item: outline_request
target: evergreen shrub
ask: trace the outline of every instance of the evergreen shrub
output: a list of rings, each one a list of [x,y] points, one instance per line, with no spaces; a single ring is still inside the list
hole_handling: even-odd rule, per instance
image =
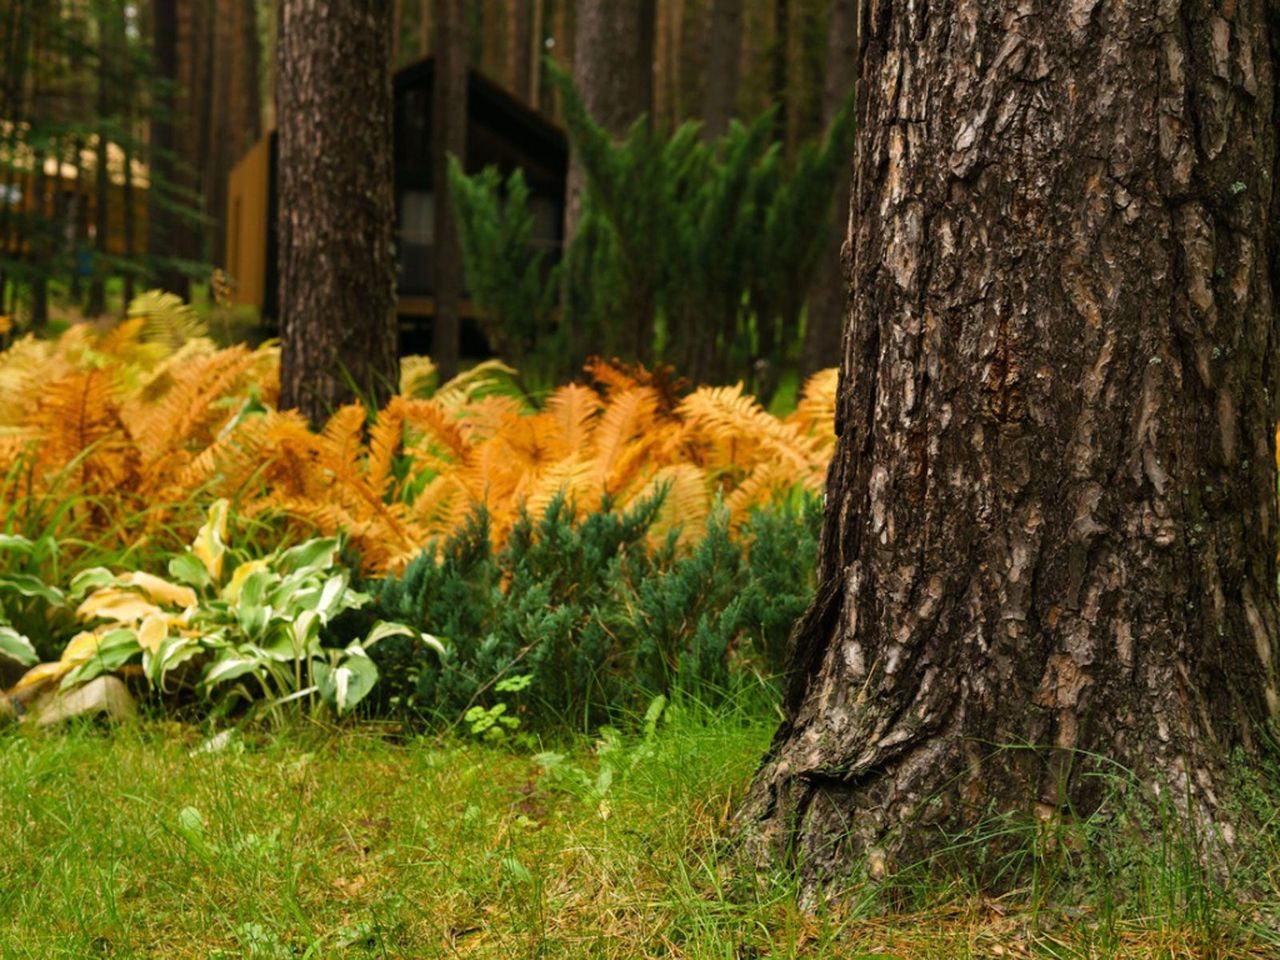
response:
[[[641,709],[652,695],[682,692],[712,700],[746,675],[772,676],[781,670],[788,633],[812,596],[820,507],[814,497],[798,497],[753,514],[732,538],[725,512],[716,512],[699,541],[680,547],[674,535],[656,541],[651,532],[660,503],[653,500],[620,512],[607,503],[579,518],[561,497],[537,520],[524,513],[503,549],[493,551],[484,513],[475,514],[465,528],[371,590],[375,599],[364,615],[400,622],[444,640],[445,656],[407,637],[391,637],[372,651],[381,679],[371,698],[375,710],[453,721],[471,707],[504,703],[520,712],[526,725],[600,723],[623,711]],[[529,677],[514,698],[506,680]]]

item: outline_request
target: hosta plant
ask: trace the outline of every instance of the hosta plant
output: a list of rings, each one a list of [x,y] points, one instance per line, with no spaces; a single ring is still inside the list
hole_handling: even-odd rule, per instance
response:
[[[51,611],[65,607],[66,601],[61,592],[30,571],[21,568],[28,565],[38,569],[51,562],[56,570],[57,544],[51,537],[42,537],[34,541],[20,535],[0,534],[0,655],[20,665],[33,665],[39,661],[36,648],[24,631],[11,618],[22,613],[52,620]]]
[[[219,499],[188,550],[170,560],[168,579],[141,572],[115,573],[99,567],[74,577],[69,592],[85,628],[71,640],[59,661],[35,667],[20,680],[15,692],[41,685],[66,689],[139,661],[150,687],[164,693],[189,685],[225,709],[245,700],[257,710],[272,712],[287,702],[305,699],[326,704],[340,715],[348,712],[367,695],[379,676],[368,649],[387,636],[417,634],[402,624],[376,622],[365,635],[340,646],[322,645],[322,631],[343,613],[362,607],[369,598],[351,587],[349,575],[338,559],[341,544],[338,538],[316,539],[251,560],[227,547],[228,503]],[[427,635],[423,640],[444,653],[440,642]]]

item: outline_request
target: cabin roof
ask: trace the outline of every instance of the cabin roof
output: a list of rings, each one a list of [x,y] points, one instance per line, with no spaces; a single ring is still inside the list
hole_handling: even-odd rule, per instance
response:
[[[512,138],[524,141],[532,148],[563,157],[566,164],[568,156],[568,141],[564,130],[537,110],[474,68],[468,68],[467,110],[474,119],[484,120],[489,126],[509,132]],[[395,94],[399,95],[412,87],[433,87],[435,57],[427,57],[397,71],[393,78]]]

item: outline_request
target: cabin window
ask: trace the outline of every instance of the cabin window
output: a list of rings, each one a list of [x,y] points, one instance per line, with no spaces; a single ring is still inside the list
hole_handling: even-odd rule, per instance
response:
[[[400,195],[398,250],[399,287],[406,292],[425,292],[431,289],[431,264],[434,239],[434,196],[431,190],[405,190]]]
[[[529,201],[529,209],[532,220],[532,240],[535,247],[542,248],[555,248],[559,246],[561,216],[558,205],[553,199],[545,197],[531,197]]]

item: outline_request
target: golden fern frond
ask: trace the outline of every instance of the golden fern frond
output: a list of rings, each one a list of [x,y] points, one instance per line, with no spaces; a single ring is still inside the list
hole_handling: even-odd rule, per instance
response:
[[[657,470],[649,481],[626,500],[631,504],[642,502],[655,496],[661,491],[665,491],[664,498],[649,534],[652,543],[661,543],[673,530],[680,529],[679,542],[685,544],[695,541],[705,532],[707,518],[710,514],[711,496],[708,478],[702,470],[692,464],[682,463],[665,466]]]
[[[189,490],[202,488],[207,484],[216,484],[220,497],[237,498],[244,496],[251,478],[258,474],[267,456],[266,451],[278,418],[298,418],[297,413],[269,412],[245,418],[233,430],[221,431],[215,441],[175,472],[175,480],[178,486]]]
[[[571,510],[576,513],[579,507],[589,510],[599,506],[603,493],[594,463],[589,459],[573,454],[551,465],[536,475],[529,475],[522,487],[515,492],[517,502],[523,501],[530,516],[536,519],[542,517],[553,500],[560,495],[564,496]]]
[[[360,460],[363,450],[362,433],[366,418],[365,408],[360,404],[348,404],[340,408],[332,415],[322,431],[321,440],[333,459],[343,464],[344,472],[349,472],[352,477],[358,476]]]
[[[306,498],[271,497],[257,503],[251,512],[279,511],[306,521],[326,535],[333,535],[342,531],[352,545],[360,554],[364,568],[370,571],[387,569],[394,558],[411,552],[415,545],[403,536],[403,530],[385,525],[376,518],[363,517],[351,512],[345,505],[330,501],[324,502]]]
[[[174,384],[163,396],[149,403],[139,403],[131,407],[130,427],[149,467],[161,459],[193,447],[202,449],[212,442],[215,432],[234,411],[224,400],[239,392],[246,372],[254,363],[253,355],[243,346],[235,346],[209,355],[196,357],[182,367],[173,369]]]
[[[139,407],[153,403],[173,388],[177,378],[174,374],[179,374],[198,358],[214,354],[216,349],[210,340],[198,339],[185,342],[177,351],[169,352],[165,356],[151,364],[142,364],[132,367],[127,399],[126,409],[131,412]]]
[[[515,418],[521,417],[524,412],[524,405],[513,397],[501,395],[489,395],[470,402],[464,407],[456,409],[458,427],[470,445],[475,445],[489,440],[501,434]],[[446,404],[439,404],[444,410],[451,410]]]
[[[396,396],[377,414],[369,436],[367,467],[367,478],[369,485],[381,495],[385,494],[394,459],[400,448],[403,436],[404,410],[404,397]]]
[[[812,442],[801,435],[794,425],[781,422],[765,411],[752,396],[744,394],[741,383],[730,387],[704,387],[694,391],[680,405],[679,412],[687,424],[701,431],[708,440],[728,447],[730,462],[739,461],[739,454],[750,456],[753,448],[766,447],[770,456],[784,458],[797,467],[806,467],[812,460]]]
[[[432,397],[442,408],[451,409],[466,405],[483,396],[495,394],[519,399],[521,407],[525,405],[524,396],[515,379],[519,372],[498,360],[488,360],[459,374],[441,386]]]
[[[74,373],[47,385],[26,424],[40,435],[40,458],[44,463],[62,466],[79,456],[95,444],[120,430],[121,426],[113,393],[114,383],[114,370],[108,369]]]
[[[44,384],[60,380],[75,371],[75,365],[58,352],[56,344],[27,335],[18,339],[0,354],[0,426],[18,426],[24,423],[40,396]]]
[[[84,493],[121,488],[135,475],[137,468],[136,450],[130,443],[114,397],[115,371],[109,368],[73,374],[47,386],[43,395],[28,419],[28,427],[38,434],[37,470],[47,478],[61,473],[60,482],[73,481]],[[70,467],[74,475],[62,474]]]
[[[607,477],[621,458],[626,448],[634,438],[653,427],[658,401],[656,393],[649,387],[632,387],[614,395],[609,401],[594,432],[593,457],[598,473],[602,478]]]
[[[552,416],[559,427],[564,446],[569,450],[584,450],[588,448],[593,428],[604,404],[599,393],[591,388],[578,384],[569,384],[554,391],[546,402],[546,411]]]
[[[643,375],[643,368],[628,367],[618,360],[606,360],[600,357],[592,357],[587,360],[584,370],[594,383],[598,384],[606,397],[648,385],[647,380]]]
[[[161,343],[176,351],[186,341],[207,336],[207,328],[191,306],[175,295],[161,290],[150,290],[140,294],[131,301],[127,310],[127,317],[141,321],[139,336],[143,341]]]
[[[436,380],[438,368],[429,356],[419,355],[409,355],[400,359],[399,396],[414,398],[424,397],[429,394]]]
[[[725,506],[729,511],[734,530],[748,519],[752,508],[768,506],[775,494],[793,487],[807,478],[807,474],[799,476],[791,466],[780,460],[766,460],[759,463],[725,498]]]
[[[471,444],[456,416],[448,412],[436,401],[413,400],[403,403],[404,418],[428,443],[440,446],[447,455],[460,462],[470,456]],[[421,441],[414,443],[415,449],[421,449]]]
[[[803,386],[800,399],[795,410],[787,419],[801,434],[813,436],[834,442],[834,422],[839,376],[839,368],[829,368],[813,374]]]

